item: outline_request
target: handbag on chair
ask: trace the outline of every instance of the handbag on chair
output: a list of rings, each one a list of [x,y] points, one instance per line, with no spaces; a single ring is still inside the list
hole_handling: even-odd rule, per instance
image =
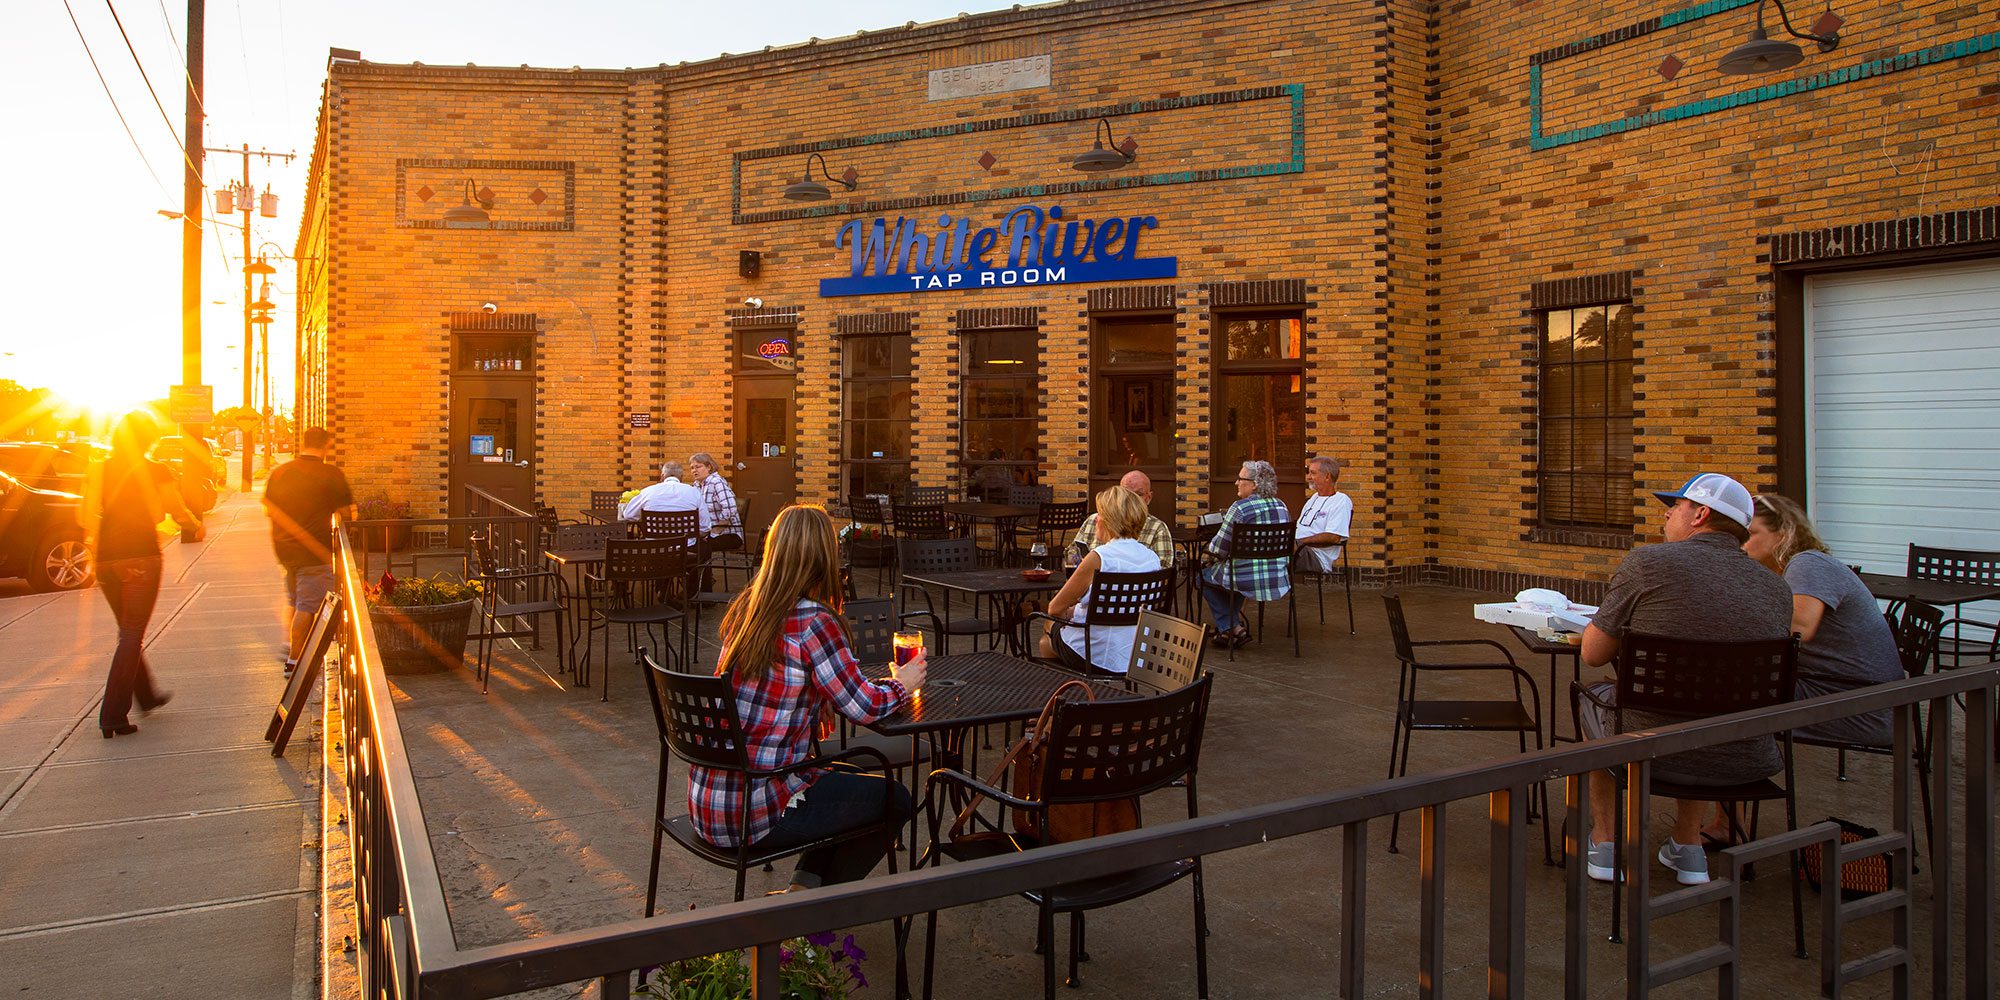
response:
[[[1022,736],[1006,751],[985,782],[998,788],[1003,778],[1012,778],[1006,788],[1019,799],[1040,799],[1040,781],[1056,710],[1073,690],[1081,692],[1083,700],[1095,701],[1095,695],[1089,683],[1070,679],[1052,694],[1036,722],[1025,728]],[[1139,828],[1137,797],[1098,802],[1046,806],[1049,843],[1070,842]],[[975,795],[956,816],[948,835],[953,842],[1008,836],[998,831],[967,833],[966,828],[983,798]],[[1015,834],[1039,839],[1041,832],[1034,810],[1015,808],[1011,820]]]

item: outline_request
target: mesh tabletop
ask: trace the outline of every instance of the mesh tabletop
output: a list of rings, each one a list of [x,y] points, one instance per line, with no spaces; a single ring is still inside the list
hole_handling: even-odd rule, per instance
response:
[[[1024,518],[1034,516],[1038,510],[999,503],[964,501],[947,503],[942,506],[946,513],[958,517],[981,520],[999,520]]]
[[[561,565],[604,562],[606,558],[606,548],[600,547],[593,549],[585,549],[547,550],[543,553],[546,558]]]
[[[1969,583],[1935,580],[1913,579],[1899,575],[1868,573],[1859,573],[1860,577],[1873,596],[1881,599],[1898,601],[1914,599],[1935,606],[1950,606],[2000,598],[2000,586],[1986,583]]]
[[[1509,626],[1519,640],[1532,654],[1557,656],[1564,655],[1580,655],[1580,646],[1565,642],[1551,641],[1540,636],[1536,631],[1518,626]]]
[[[989,568],[963,571],[928,573],[908,573],[903,578],[903,583],[932,586],[974,595],[1045,592],[1059,591],[1068,575],[1060,570],[1053,571],[1048,579],[1039,581],[1028,580],[1022,576],[1020,570],[1008,568]]]
[[[893,714],[870,724],[869,728],[886,735],[905,735],[1032,719],[1039,715],[1051,695],[1065,682],[1080,679],[1077,675],[997,652],[988,651],[931,658],[928,663],[926,683],[918,696]],[[1092,680],[1098,699],[1132,698],[1122,686]],[[870,674],[885,678],[889,672],[886,664],[869,668]]]

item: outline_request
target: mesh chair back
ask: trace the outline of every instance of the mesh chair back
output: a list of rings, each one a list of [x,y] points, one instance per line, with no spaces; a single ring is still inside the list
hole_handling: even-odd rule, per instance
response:
[[[1382,595],[1397,657],[1406,664],[1415,664],[1416,657],[1398,593],[1386,592]]]
[[[941,539],[920,539],[904,538],[899,540],[899,564],[904,575],[968,571],[978,568],[977,549],[975,539],[968,537]]]
[[[1271,523],[1237,523],[1232,526],[1230,559],[1290,559],[1293,554],[1294,528],[1291,522]]]
[[[487,532],[473,532],[468,539],[472,547],[478,572],[483,577],[493,577],[499,572],[499,566],[496,553]]]
[[[1906,675],[1913,677],[1920,675],[1928,670],[1937,651],[1944,617],[1941,609],[1920,601],[1906,601],[1901,620],[1894,625],[1893,632]]]
[[[626,537],[625,527],[621,524],[574,524],[558,526],[549,539],[551,548],[559,550],[594,550],[603,548],[606,543],[614,538],[621,539]]]
[[[850,499],[849,506],[850,519],[857,524],[887,525],[889,522],[888,503],[880,497],[861,496]]]
[[[539,525],[546,529],[552,529],[559,525],[560,521],[559,513],[554,506],[536,503],[534,507],[534,515]]]
[[[1043,534],[1069,535],[1077,531],[1090,513],[1090,501],[1077,501],[1069,503],[1042,502],[1039,506],[1034,529]]]
[[[614,538],[606,542],[606,558],[604,564],[604,580],[614,584],[623,584],[667,581],[687,573],[692,565],[691,552],[676,538],[618,539]]]
[[[1912,544],[1908,548],[1906,576],[1915,579],[1986,585],[2000,584],[2000,552],[1949,549],[1922,547]]]
[[[1144,693],[1155,694],[1178,690],[1192,683],[1199,673],[1205,649],[1203,627],[1151,610],[1138,613],[1133,651],[1126,677]]]
[[[593,511],[601,511],[608,509],[615,511],[620,505],[623,491],[613,490],[591,490],[589,505]]]
[[[675,538],[684,540],[697,535],[699,531],[699,514],[695,511],[649,511],[641,511],[642,533],[649,538]]]
[[[886,663],[893,658],[893,636],[897,626],[891,599],[848,600],[844,602],[842,612],[847,627],[849,647],[857,661],[863,664]]]
[[[1053,500],[1053,488],[1049,486],[1022,484],[1012,484],[1007,491],[1007,503],[1012,506],[1027,507],[1035,507]]]
[[[1155,571],[1132,573],[1099,572],[1093,577],[1088,593],[1084,625],[1127,626],[1136,624],[1141,613],[1155,610],[1164,604],[1173,579],[1173,572],[1169,567]]]
[[[1639,710],[1682,718],[1700,718],[1756,709],[1788,702],[1793,699],[1797,644],[1793,638],[1743,642],[1719,642],[1673,639],[1636,632],[1627,634],[1620,643],[1617,706],[1620,712]]]
[[[1079,803],[1140,795],[1167,785],[1177,778],[1196,772],[1212,675],[1206,674],[1178,690],[1150,697],[1090,702],[1067,702],[1057,707],[1045,751],[1041,790],[1042,801],[1052,804]]]
[[[742,729],[737,718],[733,686],[725,677],[685,674],[667,670],[642,649],[639,659],[647,679],[662,740],[675,755],[694,765],[742,771],[749,771],[747,752],[741,740]]]
[[[912,535],[944,535],[947,530],[946,514],[942,504],[898,503],[892,505],[896,530],[901,534]]]
[[[942,486],[910,486],[906,492],[906,502],[915,505],[940,505],[949,501],[950,487]]]

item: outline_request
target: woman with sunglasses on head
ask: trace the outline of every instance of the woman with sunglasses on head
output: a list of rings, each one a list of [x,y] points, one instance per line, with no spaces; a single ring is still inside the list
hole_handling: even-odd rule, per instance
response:
[[[891,679],[877,682],[864,677],[850,648],[840,613],[843,599],[838,548],[831,518],[817,506],[793,506],[781,511],[767,532],[762,563],[756,577],[729,607],[719,628],[723,648],[717,673],[732,681],[750,767],[761,770],[783,768],[813,755],[816,732],[836,712],[863,725],[894,712],[923,686],[927,662],[921,654],[892,669]],[[888,776],[834,768],[747,780],[739,773],[694,766],[689,773],[689,812],[700,835],[716,847],[738,846],[740,803],[748,796],[748,840],[760,848],[807,842],[873,825],[876,832],[802,854],[791,878],[791,890],[862,879],[885,856],[912,808],[909,791]]]
[[[1783,576],[1794,592],[1792,628],[1801,638],[1794,695],[1802,699],[1900,679],[1904,670],[1895,639],[1870,590],[1851,569],[1828,552],[1800,505],[1780,495],[1761,495],[1753,498],[1753,517],[1743,549],[1751,558]],[[1797,730],[1795,735],[1886,747],[1892,736],[1890,712],[1884,711],[1834,720]]]

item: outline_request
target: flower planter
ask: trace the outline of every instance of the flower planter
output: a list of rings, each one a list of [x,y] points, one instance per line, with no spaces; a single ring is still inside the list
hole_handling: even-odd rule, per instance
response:
[[[369,611],[384,669],[391,674],[429,673],[443,667],[461,666],[475,602],[469,599],[444,605],[409,607],[370,606]]]
[[[376,526],[356,526],[352,529],[358,537],[358,542],[364,552],[382,552],[401,551],[409,546],[411,535],[410,526],[402,524]]]

